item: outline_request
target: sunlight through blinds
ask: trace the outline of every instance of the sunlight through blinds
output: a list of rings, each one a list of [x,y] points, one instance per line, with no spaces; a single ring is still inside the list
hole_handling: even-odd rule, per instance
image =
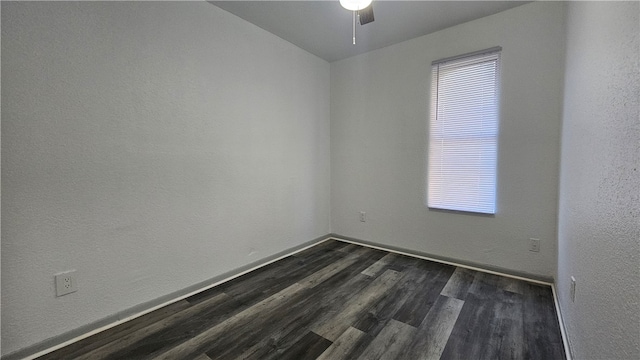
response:
[[[432,64],[431,110],[429,132],[428,181],[427,202],[429,208],[495,214],[496,210],[496,188],[499,85],[500,47],[462,57],[446,59]]]

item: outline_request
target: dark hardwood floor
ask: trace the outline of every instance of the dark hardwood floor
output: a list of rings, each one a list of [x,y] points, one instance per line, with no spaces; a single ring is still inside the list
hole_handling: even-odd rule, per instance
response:
[[[336,241],[330,240],[178,302],[65,347],[38,359],[326,359],[565,359],[564,352],[550,287]]]

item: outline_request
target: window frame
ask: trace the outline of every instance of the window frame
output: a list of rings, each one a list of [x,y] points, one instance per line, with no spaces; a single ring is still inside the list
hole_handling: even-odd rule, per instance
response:
[[[497,186],[498,174],[498,147],[500,120],[501,70],[501,46],[433,61],[431,67],[432,73],[430,95],[430,111],[428,121],[428,131],[426,191],[426,206],[431,209],[479,214],[495,215],[497,211],[498,190]],[[442,98],[441,89],[456,89],[458,83],[442,85],[441,80],[442,73],[446,72],[450,74],[456,71],[465,71],[479,79],[481,75],[488,76],[472,68],[488,62],[495,67],[487,84],[492,84],[490,90],[485,92],[486,88],[475,94],[474,101],[483,100],[490,94],[491,105],[487,107],[488,111],[483,110],[479,113],[488,115],[480,118],[480,130],[466,132],[459,124],[466,123],[473,124],[470,129],[478,128],[477,120],[447,120],[447,116],[442,120],[441,102]],[[477,154],[479,159],[473,160],[477,165],[470,169],[474,172],[456,184],[446,181],[454,179],[455,165],[451,165],[461,148],[465,155]],[[467,192],[467,196],[451,195],[458,185]],[[447,121],[455,126],[458,131],[462,129],[462,133],[455,133],[450,130],[444,131]],[[445,146],[445,142],[456,143],[467,142],[468,145],[462,148]],[[466,101],[463,106],[454,103],[452,112],[472,106]],[[466,82],[461,82],[460,89],[478,91]],[[474,190],[470,185],[474,176],[478,179],[478,184]],[[462,163],[469,166],[469,159],[459,155]],[[443,163],[450,164],[447,169],[443,170]],[[467,151],[470,146],[478,153]],[[490,119],[490,123],[485,127],[485,119]],[[435,134],[436,127],[441,130],[439,134]],[[475,113],[467,112],[464,116]],[[440,158],[433,159],[434,154]],[[432,168],[439,165],[438,169]],[[448,157],[448,161],[442,160]]]

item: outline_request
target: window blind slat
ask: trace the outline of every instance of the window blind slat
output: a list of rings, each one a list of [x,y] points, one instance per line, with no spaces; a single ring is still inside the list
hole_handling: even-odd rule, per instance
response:
[[[443,62],[437,62],[432,65],[432,82],[431,111],[429,131],[428,180],[427,207],[434,208],[484,213],[495,213],[497,156],[498,112],[499,76],[500,54],[499,49],[494,52],[487,52]]]

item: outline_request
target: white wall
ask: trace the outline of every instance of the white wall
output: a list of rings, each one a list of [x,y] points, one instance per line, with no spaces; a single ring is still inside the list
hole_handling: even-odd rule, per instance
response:
[[[331,63],[331,149],[332,231],[337,234],[470,262],[548,277],[556,273],[557,190],[560,122],[562,110],[562,82],[564,51],[563,4],[542,2],[529,4],[362,55]],[[497,204],[497,215],[491,217],[430,211],[426,208],[425,189],[428,106],[429,101],[431,61],[482,49],[502,45],[502,83]],[[541,238],[541,253],[528,252],[528,238]],[[366,223],[359,222],[358,211],[366,211],[368,219]]]
[[[2,3],[2,352],[9,353],[213,277],[330,232],[329,71],[328,63],[206,2],[172,3]],[[56,299],[53,274],[71,269],[77,269],[79,292]]]
[[[559,205],[559,255],[557,281],[560,304],[575,359],[640,359],[640,112],[640,18],[640,2],[573,2],[568,6],[567,27],[567,49]],[[570,276],[576,277],[576,297],[573,303],[570,297]]]

